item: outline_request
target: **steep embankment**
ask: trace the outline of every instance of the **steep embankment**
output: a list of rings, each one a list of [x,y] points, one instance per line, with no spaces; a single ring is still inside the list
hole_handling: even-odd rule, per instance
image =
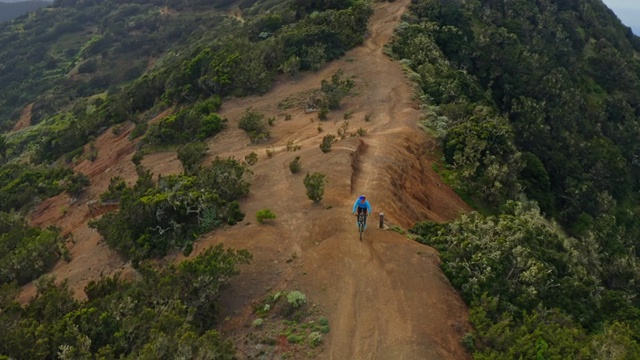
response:
[[[442,222],[469,208],[431,170],[431,159],[425,149],[428,138],[416,128],[420,115],[410,86],[403,76],[400,65],[389,60],[382,52],[409,0],[379,3],[371,22],[370,34],[364,44],[315,74],[306,74],[295,84],[283,79],[267,96],[232,100],[224,104],[222,114],[230,119],[229,128],[209,142],[211,156],[234,156],[238,159],[255,150],[260,160],[253,168],[252,191],[241,207],[247,215],[247,222],[206,236],[197,246],[192,256],[213,243],[224,242],[226,246],[249,249],[254,255],[253,264],[242,269],[242,274],[233,280],[224,297],[227,321],[221,325],[222,331],[240,338],[245,331],[252,302],[262,299],[271,291],[279,289],[300,289],[329,316],[331,329],[320,357],[328,359],[463,359],[468,357],[458,342],[468,328],[466,307],[441,272],[437,252],[394,232],[376,229],[374,216],[363,241],[358,241],[354,218],[349,214],[356,194],[367,193],[376,213],[384,212],[388,223],[405,227],[426,218]],[[59,223],[68,231],[78,231],[72,253],[74,260],[56,267],[53,272],[61,278],[68,278],[79,297],[83,287],[90,279],[126,266],[85,228],[90,215],[86,203],[106,188],[110,176],[120,175],[132,181],[136,178],[130,159],[133,149],[124,136],[109,133],[96,140],[100,155],[94,164],[79,164],[86,173],[93,173],[93,184],[88,195],[62,215],[56,207],[67,200],[61,198],[53,199],[34,212],[34,222],[40,224]],[[343,102],[342,110],[329,113],[329,121],[317,122],[317,115],[304,113],[305,93],[318,88],[321,80],[328,78],[340,68],[356,82],[355,94]],[[277,119],[270,142],[257,145],[250,145],[246,134],[237,128],[237,121],[248,106]],[[326,173],[329,182],[321,205],[313,205],[306,197],[302,180],[306,171]],[[331,152],[323,154],[318,147],[324,135],[337,132],[343,124],[343,113],[352,112],[347,132],[362,128],[367,130],[365,137],[347,137],[335,143]],[[174,151],[146,156],[142,163],[156,174],[181,171]],[[270,208],[279,218],[270,226],[253,222],[253,214],[263,208]],[[290,174],[288,163],[300,155],[303,169],[301,174]],[[300,145],[300,151],[287,151],[287,144]],[[295,104],[287,110],[277,107],[283,102]],[[33,293],[33,289],[23,292],[23,299]],[[267,147],[274,152],[270,158],[266,154]],[[283,120],[287,113],[292,120]]]

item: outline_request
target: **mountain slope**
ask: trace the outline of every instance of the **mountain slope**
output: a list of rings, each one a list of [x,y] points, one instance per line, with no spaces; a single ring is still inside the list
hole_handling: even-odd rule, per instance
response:
[[[443,270],[472,307],[476,341],[469,339],[469,346],[476,346],[474,355],[481,358],[529,358],[534,357],[587,358],[615,343],[628,358],[640,357],[638,285],[640,278],[640,222],[636,216],[640,210],[639,136],[640,132],[640,38],[632,34],[601,1],[439,1],[421,0],[412,2],[406,22],[401,23],[391,50],[420,86],[426,126],[442,141],[444,156],[441,170],[451,184],[478,204],[483,214],[470,214],[443,226],[425,221],[413,230],[423,236],[419,241],[437,247],[444,259]]]
[[[425,218],[444,222],[469,209],[431,170],[432,155],[426,152],[429,139],[416,127],[420,114],[412,97],[413,90],[404,78],[400,66],[387,58],[382,51],[407,4],[407,0],[377,4],[369,35],[364,45],[348,53],[340,60],[329,64],[316,74],[306,74],[294,85],[283,78],[266,96],[232,100],[224,103],[221,114],[230,119],[229,128],[208,142],[211,155],[243,157],[254,150],[260,159],[253,169],[253,185],[249,197],[242,202],[242,209],[251,217],[260,209],[269,208],[279,216],[273,225],[260,225],[252,221],[210,234],[196,244],[195,255],[212,244],[222,242],[227,246],[250,249],[255,259],[231,284],[223,299],[231,321],[221,329],[238,339],[237,344],[242,347],[247,325],[253,319],[246,316],[253,304],[275,289],[300,289],[327,312],[332,329],[320,358],[462,359],[467,356],[458,341],[468,329],[465,306],[440,272],[437,253],[394,232],[375,229],[376,217],[372,216],[363,241],[359,242],[350,209],[356,194],[367,193],[377,213],[383,210],[389,224],[405,227]],[[315,88],[339,69],[354,78],[357,94],[343,101],[342,110],[331,112],[327,122],[309,122],[316,114],[305,114],[303,103],[285,111],[277,107],[283,100],[295,98]],[[112,172],[131,180],[135,178],[133,165],[128,160],[132,154],[124,134],[119,137],[107,132],[96,141],[98,156],[94,163],[84,162],[77,166],[94,179],[85,199],[90,199],[105,190]],[[78,236],[76,245],[71,250],[75,260],[56,268],[53,272],[69,279],[78,294],[85,283],[100,272],[129,265],[118,265],[94,236]],[[72,206],[62,219],[55,206],[65,201],[62,196],[43,203],[35,212],[34,222],[45,225],[56,221],[69,231],[82,231],[89,211],[84,203]],[[248,106],[277,118],[269,143],[257,145],[250,144],[245,134],[234,126]],[[329,181],[322,206],[314,206],[305,196],[301,176],[291,174],[287,166],[294,156],[301,156],[303,171],[326,173]],[[324,134],[338,132],[346,111],[353,112],[348,127],[350,133],[361,127],[368,131],[364,138],[348,137],[335,143],[331,152],[323,154],[318,147]],[[142,164],[157,174],[177,173],[181,170],[174,151],[146,155]],[[289,153],[286,149],[289,142],[302,146],[300,151]],[[265,155],[266,148],[276,153],[271,158]],[[293,117],[288,121],[281,120],[287,113]],[[28,287],[21,296],[29,297]],[[364,121],[368,113],[372,121]]]

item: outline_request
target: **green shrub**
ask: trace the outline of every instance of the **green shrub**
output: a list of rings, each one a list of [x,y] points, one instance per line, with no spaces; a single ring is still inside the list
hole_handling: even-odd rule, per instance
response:
[[[460,342],[465,349],[470,352],[474,351],[475,349],[475,339],[472,333],[467,333],[461,338]]]
[[[87,175],[80,173],[76,173],[78,174],[71,175],[66,178],[64,182],[64,187],[68,194],[73,198],[79,197],[86,187],[90,185],[90,181]]]
[[[233,225],[244,218],[237,200],[248,193],[249,184],[243,179],[247,169],[234,159],[224,159],[216,158],[210,165],[200,168],[196,177],[183,174],[160,177],[157,182],[153,181],[152,174],[140,168],[137,183],[130,187],[117,180],[112,180],[108,197],[120,197],[120,211],[108,213],[90,224],[94,228],[103,236],[108,245],[119,252],[123,257],[137,261],[145,258],[163,256],[171,249],[188,249],[189,244],[199,235],[226,224]]]
[[[136,151],[132,157],[131,161],[132,161],[134,165],[138,166],[141,165],[142,160],[144,156],[144,153],[141,151]]]
[[[78,66],[78,73],[81,74],[87,74],[94,73],[98,68],[97,60],[95,59],[89,59],[84,62]]]
[[[216,113],[212,111],[218,107],[211,101],[205,101],[196,105],[191,108],[184,108],[174,114],[161,119],[160,121],[150,127],[144,139],[145,143],[156,146],[160,146],[184,144],[198,140],[202,141],[218,133],[224,129],[227,120],[221,117]]]
[[[341,69],[331,77],[331,80],[322,80],[321,85],[321,90],[323,94],[323,98],[320,100],[322,105],[329,110],[333,110],[338,109],[343,98],[348,95],[355,84],[352,79],[342,79],[343,73]]]
[[[129,135],[129,140],[133,140],[143,135],[147,132],[148,128],[148,123],[146,122],[137,122],[134,128]]]
[[[327,107],[321,106],[320,110],[318,112],[318,119],[321,120],[327,120],[328,118],[329,109]]]
[[[289,165],[290,171],[294,174],[298,173],[301,169],[300,156],[297,156]]]
[[[327,181],[324,174],[316,172],[310,175],[308,172],[303,181],[306,189],[306,193],[309,199],[316,203],[320,202],[322,200],[324,192],[324,188]]]
[[[290,334],[287,338],[288,343],[292,344],[296,344],[301,343],[304,339],[305,338],[301,335],[295,334]]]
[[[323,153],[326,153],[331,151],[331,147],[334,140],[335,140],[335,136],[331,134],[324,136],[321,145],[320,143],[320,148]]]
[[[289,304],[292,308],[297,309],[304,305],[307,302],[306,295],[301,292],[296,290],[297,291],[292,291],[287,294],[287,300]]]
[[[259,223],[263,223],[267,220],[271,220],[276,219],[276,215],[270,210],[268,209],[264,209],[259,211],[256,213],[256,218]]]
[[[197,172],[198,167],[204,157],[206,152],[208,148],[207,144],[203,142],[193,142],[185,145],[178,149],[177,153],[177,157],[181,163],[185,173],[190,174]]]
[[[270,138],[270,134],[267,130],[266,126],[264,122],[264,115],[258,112],[252,111],[249,107],[245,112],[239,123],[239,128],[247,132],[252,143],[256,143],[262,140]]]
[[[313,348],[319,346],[322,342],[323,337],[321,333],[319,332],[311,332],[308,337],[308,341],[310,346]]]
[[[0,285],[9,283],[14,281],[21,285],[33,280],[48,271],[60,257],[62,249],[66,249],[59,234],[59,230],[52,227],[45,229],[29,226],[25,218],[16,213],[7,213],[1,212],[0,217],[0,259]]]
[[[146,264],[140,272],[141,281],[124,280],[118,276],[101,278],[90,282],[85,289],[87,300],[77,301],[65,281],[57,281],[52,277],[43,277],[36,283],[37,295],[22,307],[14,301],[8,286],[0,286],[0,300],[3,310],[0,319],[3,338],[0,358],[31,359],[107,358],[112,359],[123,357],[153,359],[173,358],[184,350],[190,353],[189,358],[208,359],[214,353],[216,359],[227,360],[234,358],[235,350],[231,342],[222,338],[215,330],[218,324],[220,290],[232,276],[238,274],[238,264],[248,264],[252,256],[245,250],[225,250],[220,244],[206,250],[199,256],[176,265],[169,265],[163,268]],[[126,331],[135,341],[121,340],[124,324],[130,324]],[[25,336],[33,331],[35,323],[38,330],[38,336]],[[151,329],[162,329],[158,334]]]
[[[255,152],[251,152],[251,153],[245,156],[245,162],[248,166],[252,166],[256,164],[258,161],[258,156]]]

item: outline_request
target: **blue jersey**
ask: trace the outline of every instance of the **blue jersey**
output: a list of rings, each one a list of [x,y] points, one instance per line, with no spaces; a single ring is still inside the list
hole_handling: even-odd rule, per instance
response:
[[[368,213],[371,213],[372,211],[370,203],[366,199],[364,203],[361,202],[359,198],[354,202],[352,213],[353,212],[355,213],[358,207],[362,208],[366,208]]]

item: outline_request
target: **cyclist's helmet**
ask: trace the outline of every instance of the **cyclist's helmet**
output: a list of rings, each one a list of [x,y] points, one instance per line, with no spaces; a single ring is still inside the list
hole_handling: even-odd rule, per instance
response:
[[[359,198],[359,200],[365,200],[366,199],[365,195],[360,195]]]

